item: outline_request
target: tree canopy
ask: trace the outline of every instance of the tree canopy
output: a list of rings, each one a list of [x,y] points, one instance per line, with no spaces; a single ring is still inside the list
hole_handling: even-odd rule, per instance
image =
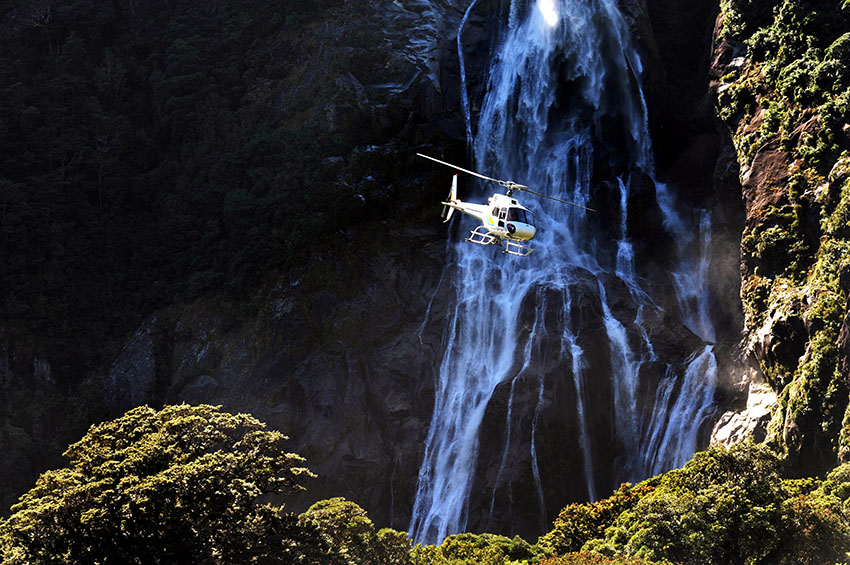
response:
[[[299,455],[282,450],[286,437],[246,414],[231,415],[209,405],[193,406],[168,406],[159,411],[139,406],[116,420],[93,426],[83,438],[65,451],[69,466],[44,473],[33,488],[12,507],[13,515],[0,526],[0,547],[3,563],[234,563],[269,558],[295,562],[322,548],[322,541],[311,527],[299,526],[293,516],[285,514],[279,497],[304,488],[303,481],[312,476]]]
[[[829,565],[847,562],[850,548],[850,463],[834,469],[825,479],[782,479],[782,460],[762,445],[746,444],[708,449],[684,466],[634,486],[625,484],[605,500],[567,506],[555,521],[553,529],[533,544],[521,539],[486,533],[462,533],[447,537],[440,546],[412,546],[406,533],[387,528],[377,529],[362,507],[341,497],[321,500],[299,515],[284,511],[284,496],[304,488],[304,481],[313,476],[300,456],[282,449],[287,438],[246,414],[231,415],[213,406],[180,405],[156,410],[139,406],[118,419],[95,426],[66,450],[67,467],[46,472],[14,507],[10,519],[0,522],[0,561],[8,565],[54,563],[87,564],[196,563],[321,563],[325,565],[419,565],[544,563],[548,565],[647,565],[672,562],[686,564],[724,563]]]
[[[718,446],[699,453],[681,469],[676,469],[635,486],[624,486],[607,499],[593,503],[568,505],[561,513],[552,530],[541,538],[540,545],[556,552],[588,550],[611,555],[633,555],[653,560],[695,565],[709,563],[773,564],[777,563],[823,565],[845,562],[850,545],[850,516],[847,512],[850,489],[850,465],[839,466],[822,482],[815,479],[790,480],[781,478],[782,461],[765,446],[746,443],[727,448]]]

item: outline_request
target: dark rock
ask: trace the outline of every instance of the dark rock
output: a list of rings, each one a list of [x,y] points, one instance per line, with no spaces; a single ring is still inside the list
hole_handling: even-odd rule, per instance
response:
[[[451,271],[441,278],[445,264],[445,234],[435,219],[418,210],[434,191],[422,182],[387,182],[372,169],[396,167],[409,146],[429,145],[462,155],[466,136],[456,44],[459,11],[437,2],[420,14],[398,2],[381,2],[368,14],[393,46],[382,60],[340,42],[354,22],[321,22],[292,49],[292,59],[303,66],[280,83],[264,80],[245,96],[274,98],[278,120],[300,120],[324,133],[375,137],[357,141],[382,150],[357,153],[356,158],[380,165],[356,167],[334,157],[326,163],[368,206],[376,202],[390,210],[376,220],[343,226],[320,243],[308,263],[290,273],[266,273],[257,290],[235,305],[212,299],[178,305],[150,317],[127,342],[99,381],[109,416],[141,403],[205,402],[222,405],[227,411],[246,411],[291,436],[290,449],[307,457],[307,466],[319,474],[306,493],[287,502],[287,510],[298,512],[317,499],[342,495],[365,507],[376,524],[407,528],[423,446],[434,404],[434,372],[443,351],[444,318],[452,300]],[[469,519],[469,529],[538,535],[565,504],[589,499],[587,468],[599,498],[630,477],[613,417],[612,354],[597,277],[588,272],[578,272],[566,318],[558,289],[540,288],[539,296],[553,306],[542,313],[545,334],[531,364],[497,388],[485,414]],[[652,126],[659,150],[658,175],[691,194],[691,204],[726,200],[710,187],[719,142],[706,91],[709,37],[716,4],[703,0],[687,5],[667,0],[627,1],[629,18],[639,30],[650,63],[647,90]],[[669,277],[649,283],[657,303],[639,311],[624,280],[601,276],[612,316],[626,327],[630,344],[643,339],[632,323],[639,314],[647,319],[658,358],[641,366],[640,413],[650,415],[657,384],[668,370],[681,373],[688,354],[702,342],[680,323]],[[662,228],[652,178],[641,172],[631,173],[627,230],[644,269],[669,262],[675,247]],[[462,31],[471,109],[475,117],[486,89],[496,19],[476,12]],[[613,211],[619,208],[619,187],[606,180],[614,166],[606,161],[597,172],[594,201]],[[564,324],[576,329],[576,345],[583,351],[581,372],[576,376],[562,339]],[[584,403],[591,461],[582,461],[581,424],[576,416],[579,399]],[[597,220],[609,234],[619,230],[617,213]],[[523,305],[522,320],[528,322],[535,315],[530,302]],[[404,202],[393,208],[393,198],[405,189]],[[519,416],[507,420],[508,402]],[[732,219],[715,225],[735,227]],[[721,339],[737,341],[737,332]]]
[[[644,275],[660,266],[669,268],[675,257],[675,243],[665,229],[663,215],[656,199],[656,192],[655,181],[642,171],[630,171],[628,182],[628,202],[627,233],[634,245],[637,265],[641,265],[640,272]]]
[[[751,163],[741,168],[741,181],[746,209],[748,227],[753,227],[768,209],[781,206],[786,203],[788,198],[785,186],[789,176],[789,166],[792,160],[790,154],[780,147],[779,140],[773,140],[758,149]]]
[[[133,407],[152,401],[156,382],[156,374],[154,344],[151,333],[156,322],[155,315],[142,327],[135,333],[125,345],[117,359],[113,362],[105,378],[104,394],[106,403],[114,408],[119,413],[123,413]]]
[[[444,253],[443,234],[430,229],[412,228],[390,234],[396,244],[388,247],[370,231],[350,233],[347,253],[318,257],[291,282],[269,287],[252,299],[261,304],[257,317],[228,322],[229,308],[219,303],[201,303],[181,309],[169,318],[171,340],[158,342],[152,338],[156,317],[144,325],[129,342],[107,376],[111,404],[191,402],[221,404],[230,412],[247,411],[291,437],[290,449],[307,457],[309,468],[319,474],[306,495],[293,497],[287,504],[288,510],[299,511],[321,497],[344,496],[359,502],[376,521],[403,529],[407,526],[421,449],[433,405],[433,357],[440,349],[440,318],[447,288],[437,288]],[[156,387],[154,358],[167,358],[166,386]],[[432,318],[425,317],[433,296]]]
[[[658,178],[682,188],[690,204],[701,205],[714,193],[711,180],[720,140],[716,130],[713,101],[707,91],[711,52],[711,39],[718,8],[717,2],[702,0],[686,4],[672,0],[647,0],[645,11],[648,16],[648,25],[638,25],[642,42],[647,44],[648,67],[646,85],[651,130],[655,149]]]

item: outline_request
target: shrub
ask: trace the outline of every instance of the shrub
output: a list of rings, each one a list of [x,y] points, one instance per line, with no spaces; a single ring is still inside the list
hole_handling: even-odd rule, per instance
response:
[[[320,532],[326,552],[321,558],[321,562],[328,565],[363,564],[378,563],[386,565],[399,565],[409,563],[411,545],[406,533],[388,529],[382,529],[376,532],[374,525],[360,506],[341,497],[318,501],[298,517],[299,524]]]

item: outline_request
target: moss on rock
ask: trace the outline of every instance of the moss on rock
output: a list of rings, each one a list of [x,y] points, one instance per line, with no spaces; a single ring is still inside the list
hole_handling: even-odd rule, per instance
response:
[[[835,2],[820,0],[783,0],[769,3],[752,0],[725,0],[721,2],[723,22],[719,40],[743,45],[747,57],[715,71],[722,83],[717,89],[718,115],[730,129],[741,166],[747,176],[744,183],[748,204],[747,226],[741,246],[743,268],[742,299],[744,306],[746,343],[772,387],[779,393],[778,407],[769,428],[768,440],[781,452],[789,454],[798,473],[822,471],[850,454],[850,414],[847,379],[840,368],[847,363],[838,340],[847,316],[848,287],[840,277],[850,258],[850,169],[848,125],[850,118],[850,74],[846,63],[850,58],[850,9]],[[772,161],[759,157],[768,147],[777,152]],[[787,175],[775,176],[784,164],[776,159],[787,158]]]

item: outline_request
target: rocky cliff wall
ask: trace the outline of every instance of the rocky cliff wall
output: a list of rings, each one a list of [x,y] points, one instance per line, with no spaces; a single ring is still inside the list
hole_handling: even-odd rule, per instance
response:
[[[429,306],[436,315],[433,322],[438,325],[442,298],[438,286],[445,249],[444,239],[437,229],[404,228],[381,225],[341,237],[335,249],[315,255],[310,264],[280,277],[250,298],[251,315],[246,315],[246,303],[207,301],[158,312],[132,337],[105,376],[94,380],[106,383],[108,405],[120,411],[140,403],[156,405],[180,402],[221,404],[231,412],[247,411],[292,438],[288,448],[307,457],[311,470],[318,474],[302,500],[290,500],[289,509],[300,510],[319,498],[343,495],[360,501],[382,521],[404,529],[423,439],[433,405],[432,368],[441,340],[430,325],[422,325]]]
[[[144,322],[128,336],[116,335],[114,343],[91,343],[93,337],[80,332],[67,341],[103,351],[109,362],[101,369],[58,362],[73,356],[73,345],[39,342],[13,327],[0,336],[0,451],[0,494],[4,512],[44,469],[59,465],[64,447],[81,436],[87,426],[137,405],[185,401],[221,403],[231,410],[249,410],[293,436],[295,450],[304,453],[321,476],[308,496],[343,495],[362,501],[384,524],[393,521],[393,492],[415,477],[417,450],[431,407],[427,385],[431,369],[421,368],[429,348],[439,347],[419,332],[442,269],[443,233],[433,231],[439,223],[439,201],[447,188],[416,172],[412,148],[449,145],[463,137],[456,64],[453,32],[462,13],[448,2],[408,1],[326,2],[307,15],[297,9],[277,33],[255,39],[266,55],[285,54],[287,72],[245,77],[248,85],[241,102],[244,112],[263,111],[283,144],[303,143],[303,156],[333,185],[311,186],[310,194],[291,200],[298,210],[279,210],[285,237],[295,241],[317,224],[324,228],[298,251],[304,267],[266,271],[239,295],[224,291],[188,304],[171,295],[171,306],[144,313]],[[278,171],[280,184],[309,173],[292,167]],[[226,205],[212,191],[209,201],[214,211]],[[178,252],[166,244],[154,252],[163,256]],[[279,258],[270,264],[292,264],[291,258]],[[221,257],[225,264],[236,264],[236,257]],[[127,320],[109,325],[119,329]]]
[[[741,249],[741,278],[746,352],[779,398],[767,432],[767,442],[789,456],[790,468],[797,474],[821,473],[848,457],[848,311],[847,307],[850,234],[848,156],[850,146],[848,100],[848,7],[837,2],[787,0],[779,2],[724,2],[715,33],[712,90],[720,116],[733,138],[746,212]]]

